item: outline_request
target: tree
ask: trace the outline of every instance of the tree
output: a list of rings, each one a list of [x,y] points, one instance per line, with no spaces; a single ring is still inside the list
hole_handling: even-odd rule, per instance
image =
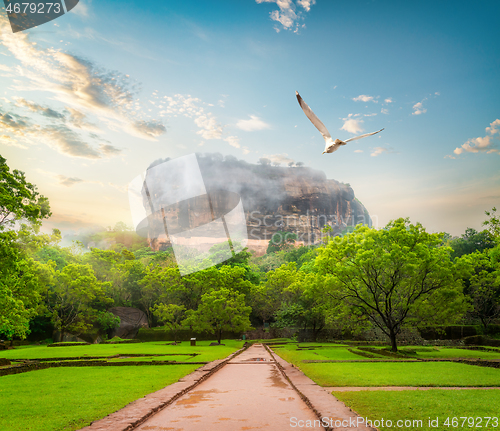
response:
[[[15,242],[16,232],[0,232],[0,334],[11,340],[16,336],[24,339],[29,333],[29,322],[36,315],[39,302],[45,286],[43,282],[45,266],[24,255],[22,251]]]
[[[457,264],[465,284],[464,292],[470,298],[472,307],[469,313],[471,317],[480,321],[485,334],[488,334],[490,324],[500,317],[500,266],[495,257],[496,253],[500,248],[498,245],[496,249],[480,252],[462,256]]]
[[[381,329],[390,339],[392,351],[397,352],[397,337],[404,325],[409,323],[418,324],[423,322],[446,323],[458,318],[466,309],[466,303],[462,291],[461,284],[454,276],[454,268],[449,255],[451,250],[446,247],[440,247],[441,239],[440,234],[428,234],[421,224],[410,224],[409,219],[400,219],[390,222],[383,230],[376,230],[358,224],[354,232],[337,241],[331,241],[324,247],[319,249],[319,255],[316,262],[319,272],[327,277],[327,281],[330,285],[329,294],[333,299],[341,301],[349,307],[358,310],[359,315]]]
[[[297,273],[296,264],[294,262],[286,264],[283,264],[277,269],[268,272],[266,281],[253,288],[251,294],[251,301],[254,313],[258,317],[262,320],[264,324],[270,321],[280,308],[283,298],[283,291],[291,285],[294,281]]]
[[[30,223],[38,226],[43,218],[50,216],[50,207],[47,199],[38,194],[34,185],[26,181],[24,173],[17,170],[11,172],[4,157],[0,156],[0,332],[10,339],[17,335],[24,339],[29,332],[29,321],[36,313],[36,308],[40,300],[43,287],[41,266],[28,256],[19,240],[19,234],[14,230],[16,222],[21,223]]]
[[[6,228],[14,225],[16,221],[26,221],[32,223],[40,223],[42,219],[47,218],[51,215],[48,199],[38,193],[36,186],[26,181],[24,173],[18,170],[13,170],[11,174],[5,158],[0,155],[0,232]]]
[[[183,323],[191,326],[196,330],[209,332],[216,335],[218,343],[221,344],[222,331],[245,331],[251,328],[249,317],[251,311],[251,307],[245,305],[245,295],[230,290],[226,288],[218,290],[212,290],[204,294],[197,310],[189,310],[185,313],[189,316]]]
[[[77,336],[87,332],[92,332],[94,328],[94,323],[100,319],[109,330],[109,319],[102,314],[113,304],[113,300],[106,296],[106,284],[98,281],[90,265],[71,264],[54,273],[54,282],[48,293],[47,305],[51,313],[54,326],[60,331],[61,341],[67,331]]]
[[[453,250],[451,257],[454,259],[464,255],[473,253],[476,251],[482,252],[484,250],[495,247],[495,242],[493,236],[488,230],[484,230],[478,233],[475,229],[467,228],[465,233],[461,237],[450,240],[449,243]]]
[[[183,294],[178,290],[182,290],[182,280],[178,269],[169,267],[164,268],[158,265],[150,264],[145,268],[144,275],[138,283],[142,290],[139,302],[140,302],[141,308],[147,315],[149,324],[152,325],[154,315],[152,311],[155,304],[163,298],[164,302],[171,302],[182,303],[182,299],[179,297]],[[173,296],[172,291],[177,292]]]
[[[485,213],[489,218],[490,219],[483,222],[483,226],[486,226],[489,231],[493,237],[499,239],[500,237],[500,216],[496,216],[496,209],[494,206],[491,211],[485,211]]]
[[[324,290],[324,277],[314,273],[307,273],[302,271],[298,271],[292,283],[282,291],[284,300],[279,310],[276,314],[276,322],[277,326],[282,327],[296,326],[301,327],[305,331],[309,329],[312,333],[312,338],[315,342],[319,333],[325,327],[328,313],[331,306],[325,299]]]
[[[266,254],[273,253],[279,251],[285,250],[289,250],[293,247],[296,240],[298,239],[297,234],[290,232],[277,231],[272,237],[268,245],[266,252]]]
[[[177,336],[178,332],[182,327],[182,323],[185,318],[185,307],[181,305],[173,304],[156,304],[152,311],[159,319],[159,320],[167,325],[174,334],[174,342],[177,343]]]

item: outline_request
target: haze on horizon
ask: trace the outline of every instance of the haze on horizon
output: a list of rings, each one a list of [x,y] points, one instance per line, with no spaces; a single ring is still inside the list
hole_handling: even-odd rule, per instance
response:
[[[157,159],[174,158],[197,152],[229,155],[252,164],[265,157],[284,166],[293,161],[326,173],[327,178],[350,184],[378,227],[401,216],[423,224],[429,232],[443,231],[460,236],[468,226],[480,230],[485,211],[500,205],[500,111],[498,2],[463,3],[422,1],[418,5],[393,1],[354,1],[343,3],[320,0],[277,0],[150,2],[81,0],[72,12],[37,28],[13,34],[3,7],[0,13],[0,152],[12,169],[19,169],[49,199],[53,215],[43,226],[67,232],[131,222],[127,191],[128,183]],[[344,139],[385,127],[384,133],[353,142],[334,153],[321,155],[325,141],[296,104],[296,89],[337,138]]]

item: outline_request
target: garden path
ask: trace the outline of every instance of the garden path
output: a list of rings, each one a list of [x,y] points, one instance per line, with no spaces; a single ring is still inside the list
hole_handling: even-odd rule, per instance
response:
[[[356,415],[323,389],[316,385],[298,370],[280,358],[276,358],[261,345],[253,345],[230,361],[225,366],[199,385],[150,418],[136,429],[140,431],[179,431],[202,430],[206,431],[267,430],[314,429],[323,430],[321,422],[316,415],[282,374],[281,367],[294,385],[307,399],[310,405],[323,417],[328,418],[327,423],[335,425],[335,420],[348,426],[332,426],[337,430],[365,430],[369,428],[352,426],[357,419]]]

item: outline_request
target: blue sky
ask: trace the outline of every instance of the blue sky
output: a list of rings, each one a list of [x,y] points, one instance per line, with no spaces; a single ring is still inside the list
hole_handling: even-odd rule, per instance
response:
[[[54,216],[44,225],[69,230],[131,222],[126,185],[154,160],[200,152],[217,152],[255,163],[263,156],[286,164],[293,160],[324,171],[328,177],[350,184],[379,227],[400,216],[421,222],[430,232],[445,231],[460,236],[468,226],[479,229],[486,210],[500,206],[500,31],[498,27],[499,1],[464,2],[451,1],[431,2],[302,0],[154,1],[81,1],[73,11],[56,20],[13,35],[4,10],[0,11],[0,152],[12,168],[21,169],[50,201]],[[296,89],[327,127],[334,138],[343,139],[384,128],[383,133],[347,144],[334,153],[321,155],[325,141],[303,113],[295,98]]]

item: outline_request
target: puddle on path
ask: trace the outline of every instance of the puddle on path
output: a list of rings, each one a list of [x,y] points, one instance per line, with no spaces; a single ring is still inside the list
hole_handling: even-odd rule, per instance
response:
[[[284,388],[288,388],[288,386],[280,372],[279,372],[277,368],[273,368],[271,371],[271,374],[269,378],[272,382],[272,386],[277,387]]]
[[[186,408],[194,408],[196,404],[203,401],[207,401],[211,400],[210,394],[215,393],[224,393],[228,391],[220,391],[216,389],[212,389],[210,390],[201,390],[190,392],[188,398],[177,400],[177,404],[185,407]]]

